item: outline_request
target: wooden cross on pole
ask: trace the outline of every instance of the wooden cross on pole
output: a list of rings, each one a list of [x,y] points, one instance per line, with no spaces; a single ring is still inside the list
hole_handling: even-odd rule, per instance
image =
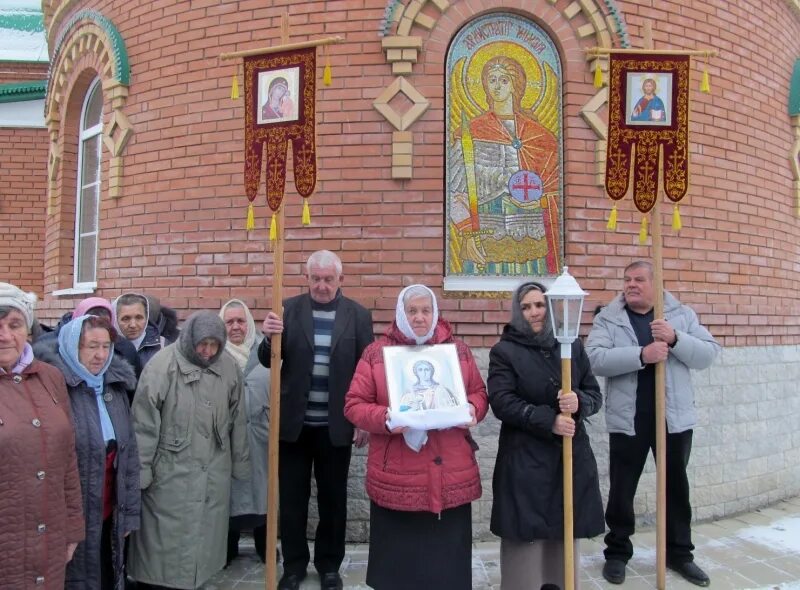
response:
[[[656,477],[656,494],[657,498],[656,519],[656,585],[659,590],[664,590],[666,586],[666,438],[667,432],[665,402],[665,375],[666,365],[664,361],[655,364]],[[658,183],[653,206],[650,211],[651,215],[651,228],[654,289],[654,319],[664,319],[664,299],[661,201],[666,196],[662,180],[664,162],[663,145],[659,146],[658,169],[656,176]],[[643,49],[615,49],[595,47],[589,50],[593,55],[626,53],[693,56],[707,57],[716,55],[716,51],[668,50],[655,50],[653,46],[652,21],[644,20]],[[629,188],[634,183],[628,183]]]
[[[277,583],[277,564],[275,558],[277,546],[279,441],[280,426],[281,353],[282,337],[280,333],[271,335],[270,422],[269,426],[268,451],[267,520],[266,533],[265,590],[275,590]],[[273,247],[272,310],[279,317],[283,317],[283,283],[284,243],[284,201],[275,212],[276,232]],[[224,60],[334,44],[345,40],[341,35],[315,40],[289,43],[289,14],[284,12],[281,16],[281,44],[266,48],[246,50],[237,52],[220,54],[220,59]]]

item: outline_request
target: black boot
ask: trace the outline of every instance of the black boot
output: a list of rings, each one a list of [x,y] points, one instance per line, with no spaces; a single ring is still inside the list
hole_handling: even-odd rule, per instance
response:
[[[262,525],[254,528],[253,531],[254,542],[256,551],[262,563],[265,563],[266,555],[266,525]]]
[[[229,530],[227,537],[227,548],[226,563],[225,567],[227,568],[233,560],[237,557],[239,553],[238,548],[240,533],[236,531]]]

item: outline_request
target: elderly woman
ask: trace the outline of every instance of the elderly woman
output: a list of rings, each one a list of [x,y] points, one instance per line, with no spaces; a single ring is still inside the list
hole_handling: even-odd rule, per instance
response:
[[[76,438],[76,444],[85,519],[85,539],[78,547],[67,569],[66,588],[78,590],[112,590],[124,586],[123,550],[125,537],[139,526],[140,501],[139,484],[139,459],[128,402],[127,392],[135,389],[136,381],[134,370],[127,361],[114,355],[113,344],[117,334],[107,319],[91,315],[81,315],[63,325],[59,331],[57,340],[38,341],[33,348],[37,358],[60,369],[67,383]]]
[[[605,531],[596,463],[584,425],[585,419],[599,411],[601,404],[601,394],[580,340],[572,344],[572,382],[576,387],[574,392],[560,392],[561,374],[560,346],[555,340],[548,317],[544,286],[529,281],[521,285],[514,293],[510,323],[506,325],[499,342],[491,349],[488,382],[489,398],[493,412],[502,423],[493,480],[492,532],[501,538],[501,590],[527,590],[549,584],[564,588],[563,541],[563,482],[562,437],[573,437],[574,539],[592,537]],[[580,555],[575,541],[575,555]],[[575,588],[580,577],[576,572]]]
[[[471,588],[471,502],[481,496],[480,476],[475,456],[476,445],[470,435],[468,428],[484,418],[488,408],[485,386],[469,349],[463,342],[454,338],[450,325],[439,317],[434,292],[422,285],[414,285],[403,290],[398,297],[396,318],[384,337],[367,347],[358,365],[346,397],[345,415],[355,426],[371,433],[367,466],[366,488],[371,501],[369,558],[366,584],[379,590],[419,588],[445,588],[455,590]],[[455,343],[472,419],[466,426],[427,431],[427,441],[417,453],[404,441],[403,428],[387,429],[390,403],[382,348],[389,346],[415,346]]]
[[[241,373],[232,356],[225,353],[226,333],[223,321],[211,311],[199,311],[188,317],[177,342],[161,350],[144,368],[137,389],[132,408],[141,464],[142,513],[140,529],[132,535],[128,563],[130,576],[144,589],[168,587],[183,589],[197,589],[225,565],[225,542],[229,519],[231,477],[249,480],[250,470]]]
[[[230,520],[227,541],[226,563],[230,563],[238,554],[238,544],[241,531],[252,530],[257,554],[265,562],[266,540],[267,477],[267,461],[270,371],[259,362],[257,351],[263,336],[256,328],[252,314],[246,304],[236,298],[222,305],[220,316],[225,325],[227,340],[225,350],[231,354],[243,373],[245,412],[247,423],[247,436],[250,456],[251,474],[250,482],[232,479]]]
[[[77,303],[73,311],[66,312],[52,331],[44,333],[35,339],[35,343],[44,342],[50,342],[50,346],[55,346],[61,328],[73,319],[85,315],[90,315],[105,318],[113,325],[114,312],[111,302],[106,299],[95,297],[91,297],[82,300]],[[137,379],[141,372],[141,368],[137,351],[134,345],[125,338],[121,338],[118,333],[113,342],[113,348],[115,356],[128,362],[133,368]],[[132,401],[136,383],[134,380],[132,389],[127,391],[128,399]]]
[[[80,541],[84,538],[84,524],[74,436],[64,378],[56,368],[35,359],[27,340],[32,323],[35,297],[8,283],[0,283],[0,458],[0,516],[0,584],[4,588],[41,588],[60,590],[64,588],[65,568]]]

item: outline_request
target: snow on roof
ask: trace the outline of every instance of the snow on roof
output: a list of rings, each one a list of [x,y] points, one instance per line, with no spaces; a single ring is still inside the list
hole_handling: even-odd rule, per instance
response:
[[[41,9],[41,2],[36,0],[5,0],[0,3],[0,61],[21,61],[48,62],[48,54],[43,15]]]

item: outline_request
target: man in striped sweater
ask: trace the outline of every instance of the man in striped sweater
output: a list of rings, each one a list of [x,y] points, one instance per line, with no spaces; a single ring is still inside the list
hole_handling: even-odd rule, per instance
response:
[[[344,557],[347,504],[347,481],[352,443],[362,447],[367,442],[367,434],[354,428],[343,416],[344,398],[361,354],[373,338],[371,313],[356,302],[342,295],[342,263],[334,253],[324,250],[313,253],[307,261],[309,292],[284,301],[283,319],[271,311],[263,323],[262,330],[266,336],[258,350],[260,362],[269,368],[271,359],[271,335],[282,332],[282,344],[279,469],[280,525],[284,572],[278,586],[279,590],[296,590],[305,577],[310,558],[306,538],[306,531],[312,467],[316,479],[319,520],[315,536],[314,565],[320,576],[322,590],[337,590],[343,587],[338,571]]]

